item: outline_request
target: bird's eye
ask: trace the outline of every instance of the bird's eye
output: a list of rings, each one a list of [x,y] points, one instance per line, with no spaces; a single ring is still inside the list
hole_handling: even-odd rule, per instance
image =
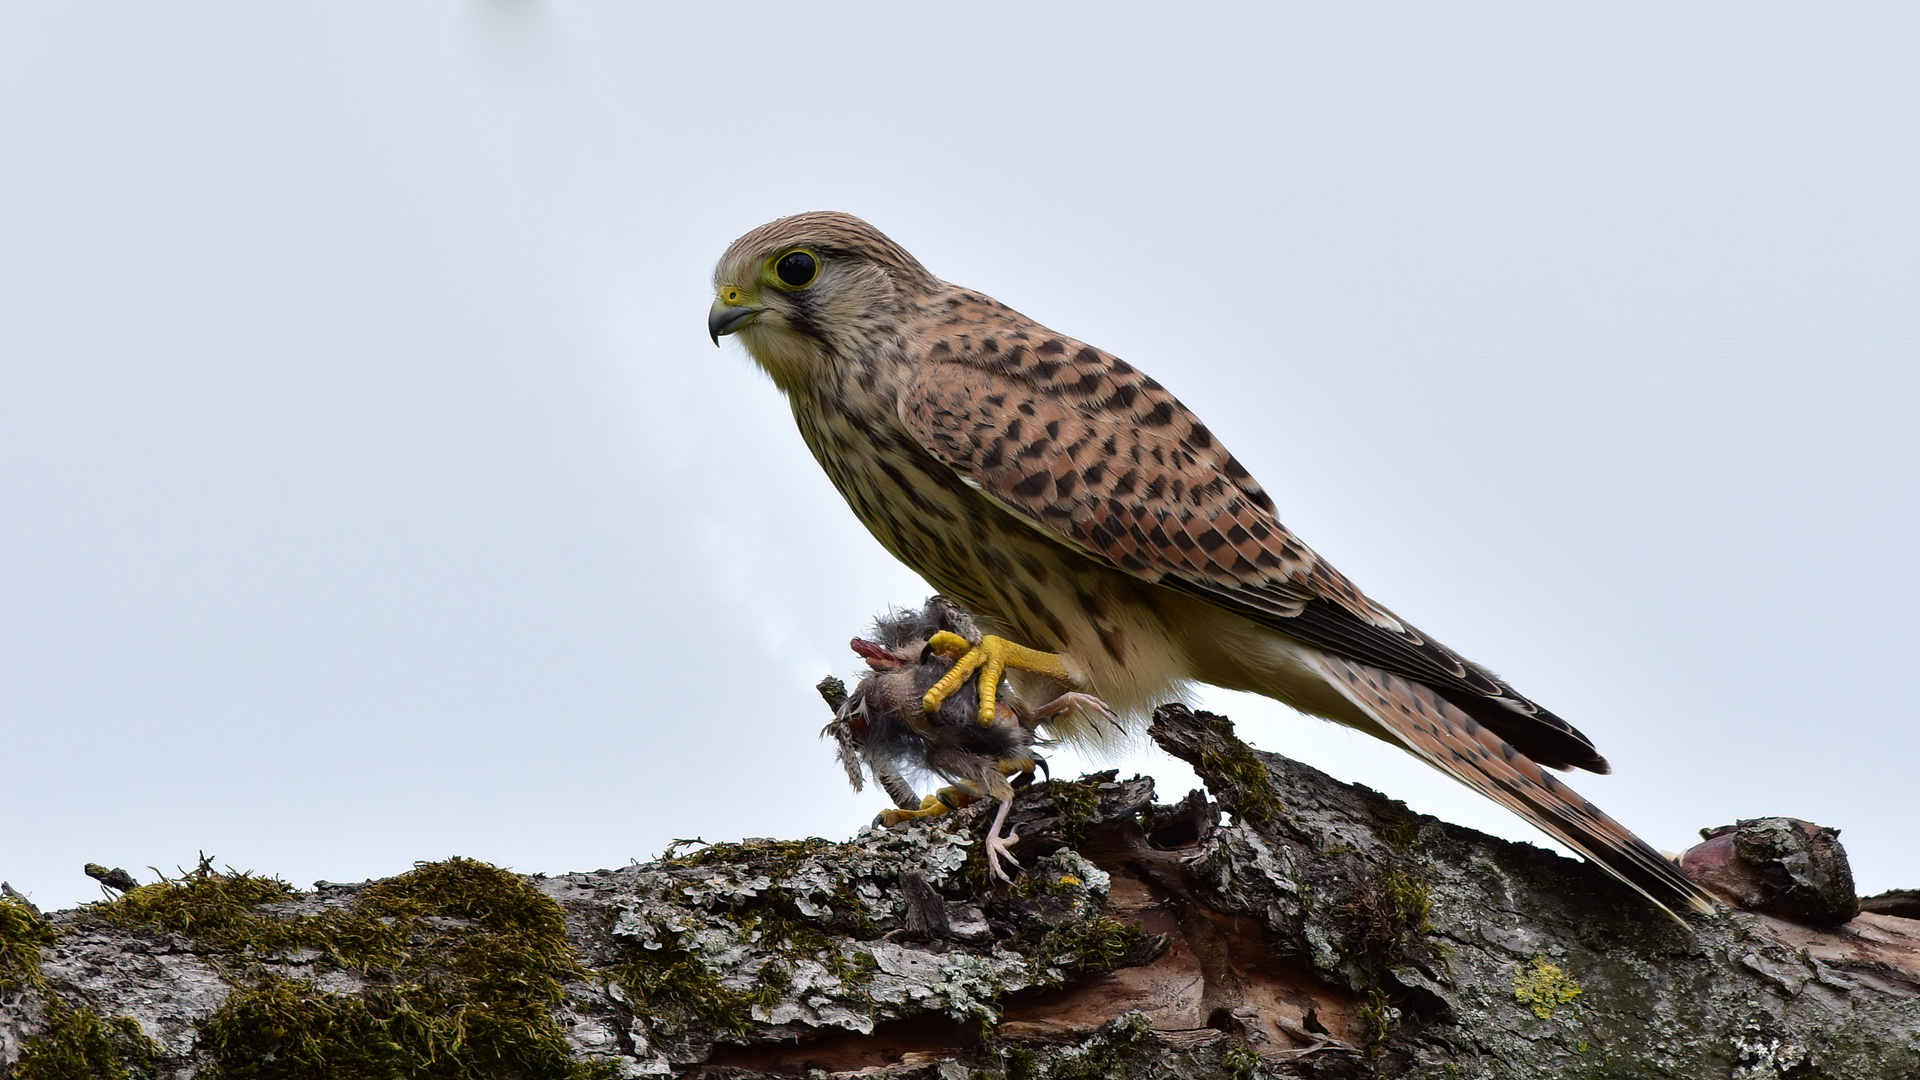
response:
[[[796,249],[780,256],[774,266],[774,273],[780,283],[789,288],[797,289],[808,285],[817,277],[819,270],[818,260],[812,253],[805,250]]]

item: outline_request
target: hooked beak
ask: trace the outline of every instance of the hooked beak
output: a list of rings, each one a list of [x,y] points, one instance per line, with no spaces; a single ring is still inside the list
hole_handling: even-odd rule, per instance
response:
[[[720,336],[733,334],[767,309],[763,306],[752,305],[739,298],[731,302],[723,295],[715,300],[709,312],[708,325],[710,337],[717,347]]]

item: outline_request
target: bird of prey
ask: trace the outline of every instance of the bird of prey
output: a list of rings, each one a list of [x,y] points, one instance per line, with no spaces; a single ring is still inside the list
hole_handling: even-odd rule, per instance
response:
[[[1017,788],[1031,781],[1035,768],[1045,764],[1034,752],[1037,725],[1066,707],[1057,700],[1038,709],[1028,706],[1022,694],[1007,684],[998,686],[991,716],[981,722],[978,681],[963,681],[930,710],[925,707],[927,693],[956,666],[956,660],[983,637],[969,616],[945,597],[933,597],[921,611],[896,610],[876,621],[872,639],[854,638],[850,644],[869,666],[823,732],[834,737],[850,782],[859,791],[870,772],[899,807],[881,812],[880,822],[889,826],[933,816],[987,797],[1000,803],[983,845],[990,875],[1011,882],[1002,864],[1020,865],[1008,852],[1019,836],[1002,832]],[[952,784],[921,800],[905,777],[914,772],[934,773]],[[956,645],[944,653],[932,643],[942,634],[953,635]]]
[[[858,517],[886,549],[976,616],[988,633],[954,669],[963,677],[978,665],[984,719],[1005,662],[1097,696],[1134,723],[1191,680],[1264,695],[1398,745],[1561,840],[1666,910],[1712,911],[1713,901],[1657,852],[1547,771],[1609,766],[1581,732],[1372,600],[1283,526],[1267,493],[1197,417],[1157,382],[1118,357],[1044,327],[989,296],[938,279],[902,247],[861,219],[839,212],[808,212],[759,226],[732,243],[718,263],[708,325],[713,340],[733,334],[788,399],[804,441]],[[1069,709],[1052,719],[1052,732],[1066,740],[1099,740],[1104,728],[1087,710]]]

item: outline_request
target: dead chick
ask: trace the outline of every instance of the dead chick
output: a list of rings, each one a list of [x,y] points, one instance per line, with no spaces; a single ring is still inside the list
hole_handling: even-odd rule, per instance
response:
[[[1104,707],[1084,695],[1068,694],[1033,709],[1019,691],[995,677],[992,719],[981,720],[979,681],[986,673],[963,672],[962,684],[930,713],[925,706],[928,691],[951,673],[957,657],[982,636],[966,612],[943,597],[933,597],[921,611],[896,610],[876,621],[872,639],[855,638],[850,644],[868,667],[826,729],[839,743],[840,759],[857,791],[870,772],[900,807],[881,813],[886,826],[937,815],[989,796],[1001,802],[984,843],[990,873],[1001,881],[1012,881],[1003,866],[1020,867],[1009,851],[1019,836],[1002,832],[1017,788],[1031,781],[1035,768],[1044,766],[1034,747],[1047,744],[1036,732],[1047,719],[1068,709],[1091,708],[1106,716]],[[918,800],[908,775],[932,772],[952,785]]]

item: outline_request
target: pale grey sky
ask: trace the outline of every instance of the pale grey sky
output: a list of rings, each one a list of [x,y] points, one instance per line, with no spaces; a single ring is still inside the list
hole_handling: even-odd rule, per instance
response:
[[[705,340],[710,268],[732,238],[773,216],[825,207],[864,215],[943,275],[1125,357],[1180,393],[1275,495],[1286,521],[1366,590],[1586,730],[1617,769],[1574,784],[1659,847],[1686,847],[1698,827],[1782,813],[1841,827],[1863,891],[1920,886],[1920,850],[1905,812],[1920,740],[1912,709],[1920,378],[1920,15],[1910,5],[1624,4],[835,5],[556,3],[9,4],[0,11],[0,876],[49,908],[97,897],[81,863],[172,869],[200,852],[297,883],[383,876],[456,852],[531,872],[615,867],[683,837],[851,836],[884,802],[845,786],[812,683],[858,666],[844,643],[880,609],[927,593],[864,534],[805,453],[781,399],[736,347]],[[1206,694],[1249,738],[1463,824],[1532,840],[1520,822],[1394,750],[1257,699]],[[1177,799],[1191,779],[1150,750],[1129,759]]]

